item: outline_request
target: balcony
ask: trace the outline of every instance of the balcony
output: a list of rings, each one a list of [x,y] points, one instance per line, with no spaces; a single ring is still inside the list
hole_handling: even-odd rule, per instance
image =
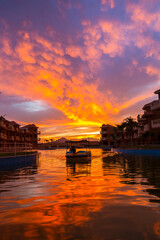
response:
[[[154,115],[154,113],[150,110],[145,110],[143,116],[144,117],[146,117]]]
[[[151,123],[151,127],[154,128],[160,128],[160,119],[154,119],[156,120],[152,120]]]
[[[7,135],[3,133],[0,133],[0,139],[8,140],[7,139]]]
[[[20,141],[24,142],[25,141],[24,137],[21,136],[20,139]]]
[[[14,141],[15,140],[14,136],[10,136],[7,138],[11,141]]]
[[[105,140],[104,141],[109,139],[107,138],[109,137],[102,137],[101,140]]]
[[[100,134],[108,134],[108,131],[106,130],[102,130],[104,131],[100,131]]]
[[[17,135],[15,138],[16,141],[19,141],[20,139],[19,135],[18,137]]]
[[[25,130],[24,129],[20,129],[20,131],[23,135],[25,132]]]
[[[138,128],[138,136],[140,137],[144,132],[144,131],[142,128]]]
[[[137,131],[138,130],[138,126],[136,126],[132,128],[134,129],[132,130]]]
[[[144,127],[144,132],[150,131],[149,130],[149,124],[145,124]]]
[[[2,122],[0,122],[0,127],[5,128],[6,130],[7,126]]]
[[[138,138],[138,134],[136,133],[134,133],[133,138],[134,139]]]
[[[155,100],[157,101],[153,101],[150,105],[151,107],[151,111],[152,110],[160,109],[160,100]]]
[[[31,138],[30,137],[26,137],[25,141],[26,140],[27,141],[31,141]]]
[[[16,131],[15,130],[14,126],[8,126],[8,130],[12,131]]]
[[[147,119],[143,117],[142,116],[144,115],[140,114],[137,116],[137,120],[139,124],[139,122],[143,122]]]

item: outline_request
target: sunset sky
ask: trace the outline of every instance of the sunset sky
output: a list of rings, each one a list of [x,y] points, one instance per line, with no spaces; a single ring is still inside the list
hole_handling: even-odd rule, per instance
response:
[[[6,119],[15,121],[21,124],[34,123],[40,127],[41,137],[54,138],[67,137],[65,138],[99,137],[100,126],[104,123],[114,124],[122,122],[124,118],[131,116],[136,117],[141,111],[144,104],[157,98],[153,92],[160,88],[160,0],[155,0],[0,0],[0,115],[5,115]]]

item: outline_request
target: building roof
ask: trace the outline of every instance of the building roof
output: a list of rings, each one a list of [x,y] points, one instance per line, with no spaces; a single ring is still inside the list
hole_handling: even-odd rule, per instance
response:
[[[142,109],[145,110],[145,109],[150,107],[151,102],[146,104],[145,104]]]
[[[11,125],[14,126],[21,126],[19,124],[14,121],[12,121],[8,123]]]
[[[6,120],[3,116],[0,116],[0,121],[8,122],[10,121]]]
[[[20,128],[22,129],[26,129],[27,127],[27,129],[30,128],[39,128],[34,124],[29,124]]]
[[[151,111],[146,111],[142,116],[142,118],[146,118],[145,117],[154,115],[155,114]]]
[[[155,91],[154,94],[159,94],[160,93],[160,89],[159,89]]]
[[[113,127],[111,128],[115,127],[109,124],[103,124],[101,128]]]

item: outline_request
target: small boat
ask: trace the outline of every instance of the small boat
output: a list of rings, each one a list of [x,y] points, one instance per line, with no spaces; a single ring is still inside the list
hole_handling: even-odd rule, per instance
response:
[[[80,141],[67,141],[66,159],[67,162],[73,162],[71,163],[82,162],[90,162],[91,160],[91,153],[89,145],[89,142],[86,140],[82,140]],[[79,148],[84,148],[84,146],[86,150],[81,150],[77,151],[76,148],[76,147]],[[69,147],[69,152],[68,150]]]

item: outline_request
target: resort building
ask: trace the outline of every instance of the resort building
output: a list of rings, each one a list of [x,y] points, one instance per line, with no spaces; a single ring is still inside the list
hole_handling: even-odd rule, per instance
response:
[[[160,143],[160,89],[154,92],[154,93],[158,95],[158,99],[144,105],[142,109],[144,110],[144,112],[142,116],[138,115],[137,120],[138,120],[139,130],[139,136],[144,134],[147,136],[148,134],[148,140],[156,143]]]
[[[133,120],[129,122],[125,122],[122,124],[115,127],[108,124],[103,124],[101,128],[101,145],[109,146],[113,146],[133,144],[146,144],[144,143],[151,144],[160,144],[160,89],[154,92],[154,93],[158,95],[158,100],[155,100],[144,105],[142,109],[144,110],[143,114],[137,116],[137,121],[136,123],[132,118],[128,118],[128,120]],[[123,125],[124,123],[124,128],[123,129]]]
[[[115,131],[115,127],[111,125],[107,124],[103,124],[101,128],[101,133],[100,131],[101,137],[100,141],[102,146],[104,145],[105,146],[109,146],[114,145],[114,139]]]
[[[9,121],[4,118],[5,117],[0,116],[0,145],[3,146],[6,144],[6,146],[13,146],[16,144],[20,144],[24,146],[29,146],[36,149],[38,141],[38,135],[41,133],[38,131],[38,127],[33,124],[30,124],[23,127],[20,127],[20,125],[13,121]]]

